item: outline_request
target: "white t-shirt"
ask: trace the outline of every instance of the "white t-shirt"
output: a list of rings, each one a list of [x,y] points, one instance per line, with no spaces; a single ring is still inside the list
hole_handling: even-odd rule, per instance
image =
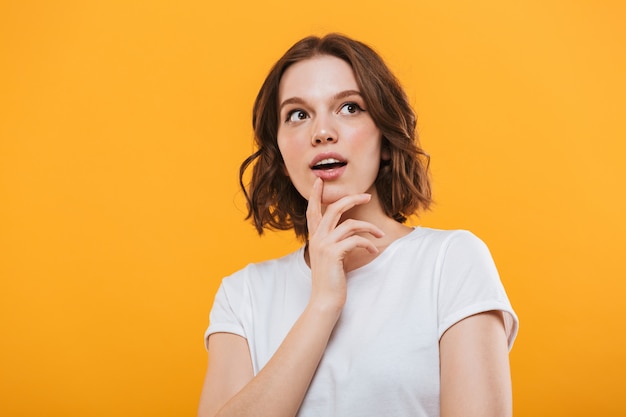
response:
[[[439,416],[440,371],[439,366],[439,339],[448,328],[464,318],[485,311],[502,310],[510,349],[517,333],[518,321],[505,292],[490,254],[484,243],[468,231],[445,231],[418,227],[407,235],[395,241],[370,263],[347,274],[348,298],[299,411],[298,417],[324,417]],[[304,247],[282,258],[248,266],[223,280],[215,299],[205,337],[218,332],[234,333],[247,339],[255,375],[268,362],[308,303],[311,290],[311,272],[304,259]]]

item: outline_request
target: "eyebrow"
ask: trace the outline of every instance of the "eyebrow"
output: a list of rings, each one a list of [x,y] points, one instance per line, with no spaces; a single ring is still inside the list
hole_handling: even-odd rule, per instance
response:
[[[331,101],[338,100],[356,95],[357,96],[362,97],[362,95],[359,91],[355,90],[346,90],[336,94],[331,97]],[[280,104],[279,108],[279,112],[281,112],[283,107],[290,104],[305,104],[305,100],[299,97],[292,97],[285,100]]]

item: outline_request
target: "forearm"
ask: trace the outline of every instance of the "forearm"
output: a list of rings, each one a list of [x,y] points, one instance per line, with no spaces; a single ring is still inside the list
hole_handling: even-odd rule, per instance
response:
[[[326,347],[331,333],[340,314],[340,308],[311,303],[296,322],[274,355],[260,372],[242,389],[224,405],[216,415],[220,417],[240,416],[295,416],[300,406]]]

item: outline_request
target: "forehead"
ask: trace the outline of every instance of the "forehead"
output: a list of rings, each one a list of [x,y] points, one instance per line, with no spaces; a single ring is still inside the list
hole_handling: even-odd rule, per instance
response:
[[[292,65],[286,70],[281,79],[279,86],[279,102],[291,97],[312,98],[330,96],[342,91],[351,90],[359,91],[358,85],[352,69],[350,65],[342,59],[328,55],[321,55],[298,62]]]

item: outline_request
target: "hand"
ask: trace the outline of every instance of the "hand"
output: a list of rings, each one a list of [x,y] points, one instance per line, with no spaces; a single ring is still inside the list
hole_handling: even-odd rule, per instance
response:
[[[373,243],[360,234],[369,233],[375,237],[381,237],[385,234],[381,229],[368,222],[352,219],[348,219],[339,224],[342,215],[353,207],[370,202],[371,194],[360,194],[346,196],[327,206],[322,214],[322,202],[323,182],[319,177],[314,183],[309,200],[306,214],[309,233],[308,253],[312,275],[312,301],[321,303],[322,305],[341,309],[345,303],[347,295],[344,262],[347,255],[356,248],[362,248],[371,253],[378,253],[378,250]]]

